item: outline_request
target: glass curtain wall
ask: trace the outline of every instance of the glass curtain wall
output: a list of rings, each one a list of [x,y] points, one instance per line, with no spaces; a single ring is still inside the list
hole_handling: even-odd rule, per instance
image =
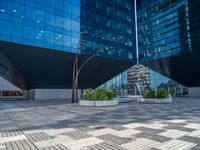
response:
[[[0,0],[0,40],[5,41],[34,46],[72,52],[76,51],[78,43],[80,36],[80,0],[15,0],[17,1],[9,0]]]

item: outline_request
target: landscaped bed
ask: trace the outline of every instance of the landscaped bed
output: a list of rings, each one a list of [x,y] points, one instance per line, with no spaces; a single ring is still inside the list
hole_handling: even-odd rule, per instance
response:
[[[116,93],[115,93],[111,91],[101,90],[97,90],[87,89],[89,90],[85,90],[83,96],[84,99],[79,101],[79,104],[83,106],[111,106],[118,105],[119,103],[119,101],[112,98],[116,97]]]
[[[170,94],[167,90],[162,89],[160,90],[149,90],[144,92],[143,94],[143,98],[139,98],[137,101],[140,103],[171,103],[173,102],[172,98]]]

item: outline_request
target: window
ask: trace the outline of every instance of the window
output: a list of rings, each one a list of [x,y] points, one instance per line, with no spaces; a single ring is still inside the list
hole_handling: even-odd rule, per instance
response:
[[[39,29],[35,29],[35,40],[40,41],[42,41],[43,43],[44,39],[44,30]]]
[[[0,21],[0,34],[10,35],[8,34],[10,34],[10,30],[11,26],[9,22],[1,20]]]
[[[79,6],[73,5],[72,6],[72,14],[78,16],[80,16],[80,11]]]
[[[34,40],[34,28],[32,27],[24,26],[24,37],[25,39],[29,39]]]
[[[46,0],[46,5],[50,7],[54,7],[54,0]]]
[[[12,5],[11,1],[9,0],[4,0],[0,1],[1,2],[0,5],[0,12],[7,13],[11,14],[9,13],[11,13]]]
[[[72,30],[78,32],[80,31],[80,26],[79,21],[72,21]]]
[[[24,7],[23,5],[15,3],[13,3],[13,10],[12,11],[14,15],[18,16],[23,17]]]
[[[72,46],[73,48],[77,48],[78,46],[79,38],[72,37]]]
[[[63,25],[63,21],[62,17],[58,16],[55,16],[55,26],[57,27],[61,27],[61,29]]]
[[[37,23],[42,22],[44,22],[45,14],[45,12],[40,10],[35,10],[35,19]]]
[[[72,41],[71,36],[69,36],[65,35],[64,38],[63,44],[66,46],[71,47],[71,43]]]
[[[46,19],[45,23],[50,25],[54,25],[54,15],[50,13],[46,13]]]
[[[59,33],[55,33],[54,42],[54,44],[58,45],[62,45],[62,40],[63,42],[62,38],[62,35]]]
[[[22,24],[12,23],[12,36],[21,37],[23,37],[23,28]]]
[[[63,10],[63,0],[55,0],[55,1],[54,5],[55,3],[55,8],[59,10]]]
[[[68,30],[71,30],[71,22],[73,22],[69,19],[64,18],[64,28]]]
[[[71,14],[71,7],[72,5],[68,2],[64,1],[64,12]]]
[[[50,43],[53,44],[53,34],[54,36],[53,32],[49,31],[46,31],[45,34],[45,41],[46,43]]]
[[[25,16],[27,19],[34,20],[34,9],[31,7],[26,6],[25,9]]]

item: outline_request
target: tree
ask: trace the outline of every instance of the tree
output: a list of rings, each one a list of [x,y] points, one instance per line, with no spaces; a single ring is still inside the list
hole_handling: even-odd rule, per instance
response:
[[[73,68],[73,72],[72,85],[72,103],[74,103],[78,102],[78,81],[79,75],[81,71],[88,62],[98,54],[96,53],[92,55],[88,58],[79,66],[79,57],[81,46],[81,42],[83,41],[79,40],[79,45],[78,43],[77,51],[75,57]]]

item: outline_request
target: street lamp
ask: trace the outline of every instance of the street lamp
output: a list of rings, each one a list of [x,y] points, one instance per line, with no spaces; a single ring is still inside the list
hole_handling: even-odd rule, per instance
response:
[[[136,0],[134,0],[134,4],[135,18],[135,31],[136,45],[136,54],[137,60],[137,64],[139,64],[139,54],[138,41],[138,28],[137,15],[137,4]]]

